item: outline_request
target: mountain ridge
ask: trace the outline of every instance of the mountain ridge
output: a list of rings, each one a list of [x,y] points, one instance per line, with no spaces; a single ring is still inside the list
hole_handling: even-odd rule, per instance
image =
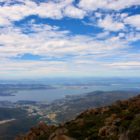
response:
[[[140,129],[140,95],[136,96],[127,100],[119,101],[116,102],[111,105],[97,108],[93,109],[89,109],[83,112],[74,119],[68,122],[58,125],[59,126],[51,125],[49,126],[43,122],[41,122],[36,126],[30,129],[30,131],[25,135],[17,137],[15,140],[95,140],[135,140],[140,140],[140,133],[139,135]]]

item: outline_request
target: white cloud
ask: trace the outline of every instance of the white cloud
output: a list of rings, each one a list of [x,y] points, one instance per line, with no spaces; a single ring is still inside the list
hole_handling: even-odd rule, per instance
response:
[[[108,66],[115,68],[124,69],[129,69],[140,68],[140,62],[136,61],[128,61],[124,62],[116,62],[108,64]]]
[[[96,35],[97,40],[98,39],[102,39],[106,38],[110,36],[110,32],[108,31],[104,31],[106,32],[102,32]]]
[[[97,0],[99,1],[93,0],[81,0],[79,4],[79,8],[73,5],[73,0],[63,0],[65,1],[60,0],[56,2],[52,1],[44,2],[40,2],[38,5],[36,2],[29,0],[18,0],[16,1],[21,3],[17,4],[11,4],[12,1],[3,0],[2,2],[6,2],[5,3],[4,5],[0,7],[0,16],[1,14],[0,21],[0,25],[6,25],[14,21],[18,21],[28,16],[33,15],[37,15],[44,18],[59,19],[60,19],[66,16],[72,18],[77,18],[81,19],[85,17],[88,13],[88,11],[86,10],[92,11],[96,11],[98,8],[105,9],[117,10],[122,9],[135,5],[140,5],[140,1],[138,0],[128,0],[126,3],[126,0],[102,0]],[[118,28],[122,25],[117,24]],[[99,16],[99,13],[98,15],[95,16]],[[6,12],[9,11],[11,12]]]
[[[131,26],[136,27],[139,31],[140,29],[140,15],[132,15],[134,16],[129,16],[124,19],[124,21],[125,23],[130,25]]]
[[[12,4],[11,6],[11,1],[5,0],[6,4],[0,8],[0,26],[4,26],[0,30],[0,72],[5,73],[11,75],[14,73],[19,76],[22,75],[36,76],[38,73],[43,75],[58,74],[67,74],[86,74],[92,75],[93,73],[98,74],[104,75],[106,73],[113,73],[112,71],[118,68],[123,68],[127,69],[139,67],[139,59],[137,54],[129,52],[129,48],[132,49],[132,46],[129,46],[130,42],[135,41],[140,39],[140,36],[138,32],[127,29],[126,24],[128,24],[139,29],[139,16],[129,16],[125,13],[121,13],[117,12],[110,14],[106,15],[99,11],[98,13],[96,10],[99,8],[105,9],[116,10],[122,9],[134,5],[139,4],[139,1],[135,0],[122,1],[108,0],[101,0],[97,1],[93,0],[81,0],[78,7],[72,4],[73,0],[61,0],[55,1],[42,2],[38,4],[33,1],[29,0],[18,0],[19,4]],[[34,15],[38,15],[39,17],[55,19],[61,20],[62,18],[67,17],[73,18],[82,19],[86,16],[91,16],[89,12],[95,10],[96,12],[91,14],[96,15],[93,18],[94,25],[91,23],[92,26],[97,26],[104,29],[104,32],[94,35],[76,35],[67,30],[62,30],[58,27],[45,24],[35,24],[35,21],[27,21],[25,26],[20,27],[16,27],[13,23],[15,21],[19,21],[27,16]],[[24,54],[28,54],[37,55],[41,56],[41,59],[37,61],[25,60],[20,60]],[[117,32],[118,35],[115,35],[110,31]],[[26,29],[29,33],[24,33]],[[123,60],[128,60],[126,61],[120,62]],[[18,57],[18,60],[15,59]]]
[[[56,4],[52,2],[44,3],[40,3],[38,6],[35,2],[31,1],[25,1],[24,4],[3,6],[0,9],[0,13],[1,17],[5,18],[6,19],[7,19],[12,22],[13,21],[17,21],[22,19],[27,16],[34,15],[39,15],[41,17],[45,17],[49,18],[56,19],[62,18],[62,14],[61,9],[63,6],[62,4]],[[9,11],[11,12],[6,12]]]
[[[33,1],[30,0],[26,1],[28,0],[22,1],[24,0],[17,0],[21,3],[20,4],[16,4],[10,5],[11,4],[7,2],[5,5],[0,7],[0,14],[1,16],[0,21],[0,25],[5,25],[9,24],[14,21],[18,21],[28,16],[33,15],[37,15],[40,17],[44,18],[59,19],[63,18],[65,16],[73,18],[77,18],[82,19],[86,14],[86,12],[84,10],[77,8],[76,7],[72,5],[72,0],[68,0],[56,2],[51,1],[47,2],[41,2],[38,4]],[[9,11],[11,12],[6,12]]]
[[[125,47],[125,43],[124,45],[123,42],[119,42],[119,40],[113,38],[103,41],[99,41],[89,36],[79,35],[70,36],[68,31],[59,31],[59,28],[55,27],[52,27],[48,25],[40,25],[32,24],[32,29],[31,26],[29,30],[34,30],[35,32],[36,33],[26,34],[22,33],[21,29],[15,27],[11,27],[7,28],[1,30],[0,39],[1,44],[5,47],[0,47],[0,56],[11,57],[16,56],[27,53],[31,53],[40,55],[45,56],[52,56],[56,57],[58,56],[62,56],[62,57],[69,54],[72,55],[81,55],[89,53],[93,53],[93,54],[101,51],[104,52]],[[111,45],[114,44],[113,46]]]
[[[80,0],[79,7],[80,7],[86,10],[90,11],[94,11],[98,9],[102,9],[115,10],[119,10],[124,9],[129,7],[134,6],[140,5],[140,1],[138,0],[127,0],[127,3],[126,0],[97,0],[99,1],[95,0]]]
[[[69,6],[67,6],[64,11],[64,14],[69,17],[75,18],[82,19],[85,17],[86,13],[86,12],[82,10],[71,5]]]
[[[0,40],[2,47],[0,47],[0,70],[3,71],[16,72],[20,74],[32,75],[36,75],[37,73],[48,74],[53,73],[51,74],[60,73],[79,73],[78,70],[83,69],[81,73],[87,70],[90,75],[93,71],[97,72],[98,68],[103,69],[105,68],[102,61],[97,60],[103,58],[110,58],[115,54],[120,51],[120,49],[127,47],[126,43],[116,38],[111,38],[100,41],[97,40],[91,36],[83,35],[76,35],[70,36],[68,31],[60,31],[58,27],[55,27],[47,25],[37,25],[33,23],[29,30],[34,30],[34,33],[26,34],[22,33],[22,28],[19,28],[11,26],[1,29]],[[19,57],[23,57],[21,56],[28,53],[29,54],[42,56],[42,60],[34,61],[16,60],[12,58]],[[47,59],[49,58],[53,59],[50,61]],[[94,65],[98,66],[95,69]],[[55,59],[52,58],[57,58]]]
[[[79,7],[80,7],[86,10],[93,11],[97,10],[99,8],[105,8],[105,7],[107,4],[107,0],[97,0],[99,1],[95,0],[80,0]]]
[[[3,17],[0,17],[0,26],[10,25],[8,24],[10,23],[9,20]]]
[[[119,31],[123,29],[124,29],[124,24],[122,22],[114,21],[112,17],[111,16],[107,16],[103,19],[100,19],[98,23],[98,26],[104,28],[105,30],[112,31]]]
[[[117,10],[119,10],[127,8],[134,6],[136,6],[140,5],[140,1],[138,0],[127,0],[127,3],[126,0],[119,0],[115,1],[117,0],[112,0],[108,3],[108,7],[107,5],[108,9]]]

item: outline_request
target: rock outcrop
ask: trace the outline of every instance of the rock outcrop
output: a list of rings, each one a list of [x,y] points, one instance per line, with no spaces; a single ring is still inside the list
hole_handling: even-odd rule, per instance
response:
[[[79,115],[75,119],[65,123],[58,126],[49,126],[42,122],[36,127],[34,127],[24,136],[20,136],[15,139],[18,140],[140,140],[140,94],[139,96],[123,101],[119,101],[109,106],[100,108],[92,109],[87,110]]]

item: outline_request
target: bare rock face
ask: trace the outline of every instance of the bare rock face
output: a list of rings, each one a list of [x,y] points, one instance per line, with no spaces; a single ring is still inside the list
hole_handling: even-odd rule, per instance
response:
[[[54,132],[50,135],[49,140],[52,140],[54,137],[66,134],[67,133],[67,129],[63,128],[58,128],[58,129],[54,131],[56,132]]]
[[[108,137],[114,135],[118,134],[117,133],[117,129],[116,126],[112,125],[113,126],[105,126],[100,129],[98,135],[101,137]]]
[[[53,138],[48,140],[76,140],[72,138],[65,135],[59,135],[57,136],[56,136]]]
[[[117,115],[116,114],[112,114],[111,116],[105,119],[105,124],[108,125],[112,125],[113,121],[117,118]]]
[[[124,133],[122,133],[119,138],[119,140],[130,140],[128,137],[128,132]]]
[[[67,135],[68,130],[65,128],[58,128],[55,132],[50,135],[49,140],[76,140],[72,138],[67,136],[66,133]]]

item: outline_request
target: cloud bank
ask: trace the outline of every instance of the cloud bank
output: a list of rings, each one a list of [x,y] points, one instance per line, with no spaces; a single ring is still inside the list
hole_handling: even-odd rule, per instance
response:
[[[139,61],[140,61],[139,55],[140,51],[137,45],[140,39],[140,13],[131,12],[140,7],[140,0],[128,0],[127,2],[124,0],[97,0],[99,1],[91,0],[80,0],[79,2],[72,0],[39,1],[27,0],[0,0],[0,72],[1,75],[7,75],[7,77],[33,77],[38,75],[38,77],[49,76],[101,76],[120,76],[127,75],[138,76],[140,65]],[[79,26],[72,26],[72,29],[68,27],[65,28],[65,21],[69,21],[69,23],[79,22]],[[94,30],[89,32],[76,33],[78,30],[82,31],[82,28],[86,28],[86,30],[92,29]],[[57,22],[64,22],[63,26],[57,25]],[[55,21],[56,25],[51,24],[48,20]]]

